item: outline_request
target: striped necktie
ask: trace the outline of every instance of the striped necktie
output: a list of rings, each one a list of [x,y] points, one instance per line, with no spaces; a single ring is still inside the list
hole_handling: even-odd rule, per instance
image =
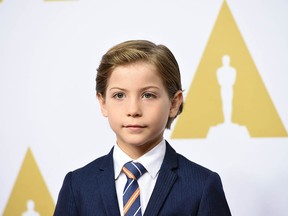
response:
[[[127,178],[127,180],[123,193],[123,211],[125,216],[142,216],[141,212],[140,195],[140,191],[137,179],[146,172],[146,170],[143,165],[139,163],[133,162],[132,161],[125,164],[122,169],[125,174]]]

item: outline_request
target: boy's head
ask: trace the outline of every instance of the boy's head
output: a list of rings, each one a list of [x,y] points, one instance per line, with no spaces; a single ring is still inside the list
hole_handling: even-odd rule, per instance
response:
[[[97,94],[105,98],[108,81],[113,71],[116,67],[139,62],[143,62],[151,64],[156,68],[158,74],[161,79],[169,97],[171,101],[178,91],[182,91],[181,80],[180,72],[178,64],[174,56],[170,50],[166,46],[162,45],[157,45],[149,41],[145,40],[134,40],[121,43],[111,48],[102,58],[99,66],[97,70],[96,85],[96,90]],[[182,103],[177,114],[174,118],[169,118],[167,123],[166,128],[170,128],[171,124],[178,114],[182,113],[183,107]]]

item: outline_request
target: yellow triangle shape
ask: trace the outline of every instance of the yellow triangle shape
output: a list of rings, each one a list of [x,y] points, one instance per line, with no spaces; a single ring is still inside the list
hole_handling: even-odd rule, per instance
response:
[[[54,202],[49,192],[35,160],[33,156],[32,151],[28,148],[26,155],[19,173],[7,204],[3,214],[3,216],[8,216],[17,215],[21,216],[28,215],[34,215],[49,216],[53,215],[54,210],[55,206]]]
[[[188,92],[185,102],[184,111],[179,117],[172,133],[171,138],[206,138],[210,127],[223,123],[224,119],[222,108],[222,103],[220,93],[220,87],[217,81],[216,72],[222,65],[222,56],[229,55],[231,59],[230,65],[237,69],[237,78],[234,85],[232,120],[233,123],[245,126],[248,130],[251,137],[286,137],[287,133],[261,78],[235,22],[226,1],[224,1],[213,29],[192,83]]]

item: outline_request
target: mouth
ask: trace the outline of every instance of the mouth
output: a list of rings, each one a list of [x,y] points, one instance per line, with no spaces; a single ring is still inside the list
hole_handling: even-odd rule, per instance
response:
[[[133,129],[142,129],[147,127],[148,126],[140,125],[124,125],[124,128]]]
[[[139,133],[141,132],[146,128],[148,127],[144,125],[136,125],[132,124],[134,125],[130,124],[132,125],[124,125],[125,130],[126,129],[130,132],[134,134],[135,133]]]

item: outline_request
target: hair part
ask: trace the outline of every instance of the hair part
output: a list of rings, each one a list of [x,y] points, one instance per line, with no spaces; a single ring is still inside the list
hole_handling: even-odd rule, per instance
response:
[[[171,101],[172,101],[175,95],[179,90],[182,91],[181,78],[179,67],[177,62],[173,54],[166,46],[162,45],[157,45],[149,41],[145,40],[131,40],[119,44],[115,46],[108,50],[106,54],[104,54],[97,69],[96,84],[96,90],[97,94],[99,94],[105,99],[108,82],[112,72],[116,67],[139,62],[146,62],[154,65],[157,70],[166,90]],[[183,103],[182,103],[176,116],[172,118],[170,116],[165,127],[169,129],[174,119],[182,112],[183,108]]]

